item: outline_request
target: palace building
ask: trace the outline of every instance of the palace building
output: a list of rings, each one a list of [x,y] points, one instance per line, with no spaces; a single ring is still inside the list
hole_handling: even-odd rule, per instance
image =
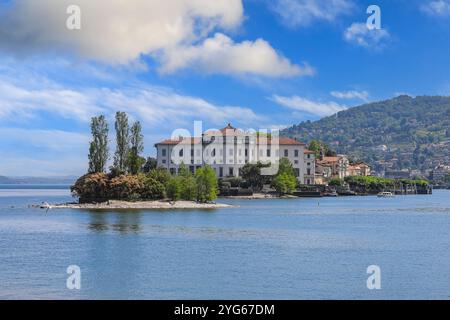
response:
[[[272,164],[271,168],[263,169],[261,174],[272,175],[277,173],[276,165],[281,158],[287,158],[291,163],[299,182],[305,184],[314,184],[315,164],[315,155],[307,149],[305,144],[293,139],[263,133],[249,132],[234,128],[230,123],[224,129],[208,131],[197,137],[170,139],[155,144],[157,151],[157,162],[159,167],[165,168],[173,174],[177,173],[182,163],[193,173],[204,165],[210,165],[216,172],[218,178],[233,177],[239,177],[239,171],[246,163],[259,163]]]

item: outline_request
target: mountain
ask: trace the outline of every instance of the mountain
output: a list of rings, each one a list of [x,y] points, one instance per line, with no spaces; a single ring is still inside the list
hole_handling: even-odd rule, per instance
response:
[[[12,181],[8,178],[4,176],[0,176],[0,184],[10,184],[11,182]]]
[[[72,184],[76,181],[77,177],[72,176],[50,177],[10,177],[0,176],[0,184],[49,184],[47,185],[56,184],[65,184],[67,185]]]
[[[281,134],[307,142],[314,140],[322,141],[341,154],[346,154],[355,159],[367,161],[378,171],[384,171],[384,169],[397,170],[405,169],[426,171],[441,163],[450,164],[450,97],[436,96],[421,96],[414,98],[403,95],[393,99],[354,107],[314,122],[308,121],[283,130]]]

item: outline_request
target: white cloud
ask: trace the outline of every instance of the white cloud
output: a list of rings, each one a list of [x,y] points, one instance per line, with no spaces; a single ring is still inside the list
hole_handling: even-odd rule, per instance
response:
[[[53,87],[49,89],[47,85],[41,88],[27,89],[26,84],[13,84],[5,79],[0,78],[0,120],[17,118],[22,119],[31,119],[45,112],[67,119],[87,122],[93,115],[104,114],[111,116],[118,110],[127,111],[132,116],[152,125],[166,123],[173,125],[187,124],[193,120],[203,120],[213,124],[222,125],[235,118],[239,114],[239,122],[243,124],[261,121],[262,117],[255,114],[253,110],[239,106],[224,106],[216,105],[198,97],[182,95],[168,88],[146,85],[142,85],[121,89],[102,88],[86,89],[71,89],[63,87]]]
[[[34,129],[12,128],[0,128],[0,141],[3,139],[16,142],[25,143],[31,146],[43,149],[49,149],[57,151],[67,151],[74,150],[74,148],[85,147],[88,145],[90,137],[88,135],[84,134],[59,130],[46,130]]]
[[[261,39],[254,41],[245,41],[241,43],[234,43],[232,39],[221,33],[216,33],[214,37],[206,40],[201,44],[196,46],[182,47],[167,51],[163,58],[162,72],[169,73],[182,68],[191,67],[206,73],[237,74],[253,74],[271,77],[297,76],[314,75],[314,69],[307,65],[302,66],[294,65],[287,59],[279,54],[271,47],[269,43]]]
[[[270,3],[273,11],[278,14],[284,24],[293,27],[303,27],[311,25],[314,21],[326,21],[331,22],[335,20],[338,16],[350,13],[354,6],[353,1],[349,0],[276,0]]]
[[[310,114],[320,116],[322,117],[331,115],[348,108],[346,106],[340,105],[334,102],[325,102],[327,103],[313,101],[302,97],[296,96],[286,97],[275,95],[269,98],[276,103],[282,106],[292,109],[292,110],[306,112]]]
[[[430,1],[423,5],[421,6],[422,10],[428,14],[435,16],[445,16],[450,15],[450,1],[446,0],[438,0],[436,1]]]
[[[333,97],[341,99],[359,99],[364,101],[368,101],[369,93],[366,91],[357,91],[353,90],[351,91],[347,91],[343,92],[337,91],[333,91],[330,93]]]
[[[371,30],[367,27],[366,23],[354,23],[349,27],[348,27],[344,33],[344,37],[347,42],[370,49],[376,50],[382,47],[384,40],[390,39],[390,33],[385,29],[375,29]]]
[[[0,49],[18,54],[23,54],[47,52],[54,53],[69,52],[82,57],[115,65],[121,64],[143,66],[142,56],[150,56],[163,63],[160,70],[173,72],[192,64],[209,73],[214,72],[229,74],[249,73],[266,76],[292,76],[308,74],[310,69],[295,65],[278,53],[265,40],[247,41],[236,43],[224,35],[218,34],[209,40],[209,35],[220,30],[230,31],[240,26],[244,16],[242,0],[127,0],[76,0],[24,0],[15,2],[11,9],[6,12],[0,23]],[[81,30],[74,31],[66,29],[66,7],[75,3],[81,7]],[[248,68],[240,63],[241,58],[247,62],[251,62]],[[213,66],[206,68],[207,63]]]

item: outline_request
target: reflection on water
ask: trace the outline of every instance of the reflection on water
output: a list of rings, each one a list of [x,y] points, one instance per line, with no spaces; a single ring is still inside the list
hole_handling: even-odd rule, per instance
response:
[[[122,210],[114,212],[108,212],[92,210],[89,210],[89,217],[90,221],[88,225],[88,229],[92,231],[102,233],[111,230],[123,234],[134,233],[138,233],[141,231],[141,227],[140,223],[143,212],[136,210]]]

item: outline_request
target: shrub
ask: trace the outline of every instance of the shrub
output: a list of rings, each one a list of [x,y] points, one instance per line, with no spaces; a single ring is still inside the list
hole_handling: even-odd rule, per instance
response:
[[[110,196],[112,199],[123,200],[136,200],[136,194],[141,195],[144,188],[144,185],[141,179],[137,176],[130,176],[122,175],[111,179],[110,185],[110,192],[111,190]]]
[[[141,197],[142,199],[157,200],[162,199],[164,198],[166,193],[164,185],[149,175],[147,174],[140,174],[139,178],[142,184]]]
[[[108,198],[109,194],[109,180],[108,176],[104,173],[95,173],[91,174],[87,174],[79,178],[76,182],[71,188],[72,195],[81,199],[104,199]]]

